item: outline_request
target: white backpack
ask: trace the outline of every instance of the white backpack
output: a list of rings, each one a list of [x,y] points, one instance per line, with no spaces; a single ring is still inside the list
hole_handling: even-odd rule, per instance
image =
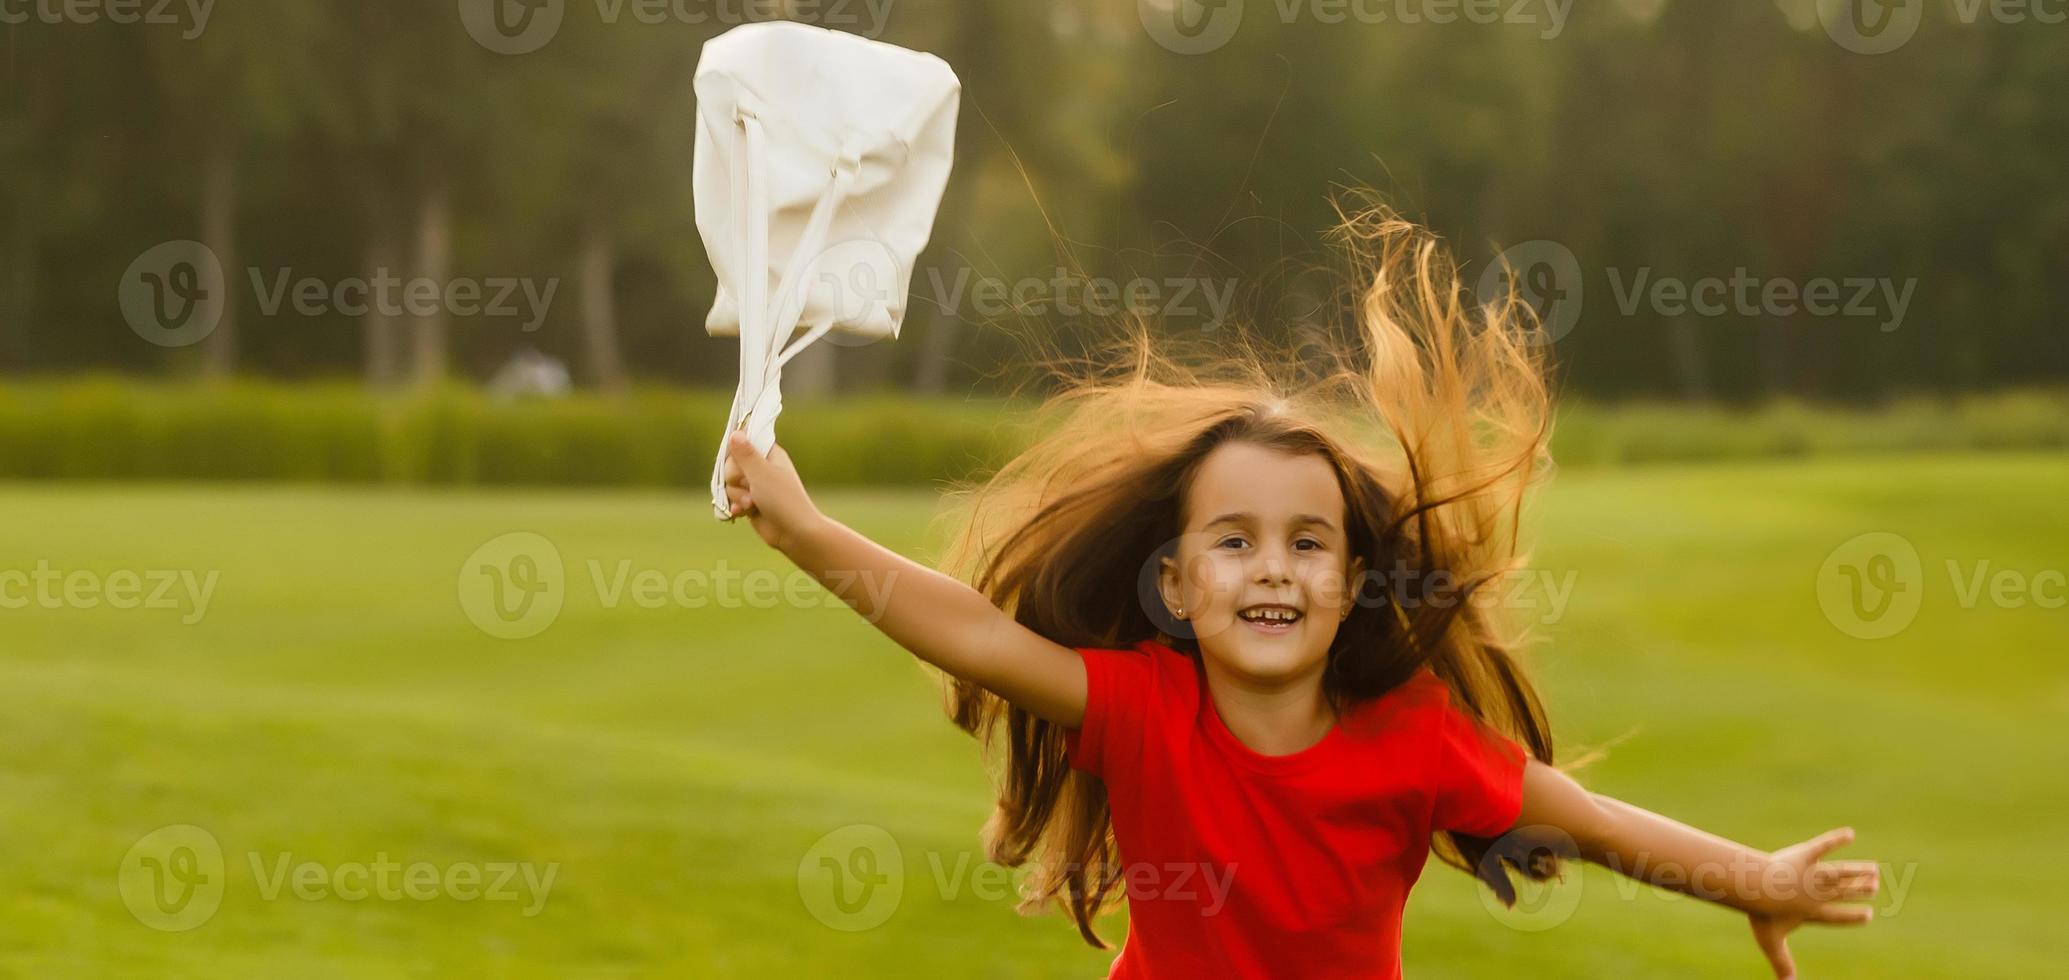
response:
[[[693,78],[699,109],[692,168],[696,223],[718,278],[717,296],[705,323],[709,335],[740,337],[740,378],[725,433],[745,428],[758,452],[774,445],[774,421],[781,411],[780,368],[798,353],[833,329],[877,340],[897,337],[917,253],[925,246],[950,170],[960,82],[938,57],[793,21],[741,25],[705,44]],[[710,486],[718,518],[731,520],[723,480],[724,436]]]

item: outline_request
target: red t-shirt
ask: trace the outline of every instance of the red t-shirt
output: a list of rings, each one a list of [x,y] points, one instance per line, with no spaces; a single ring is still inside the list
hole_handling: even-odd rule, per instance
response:
[[[1426,669],[1392,691],[1354,707],[1318,744],[1296,753],[1272,757],[1248,748],[1223,725],[1193,659],[1152,640],[1128,650],[1081,649],[1090,687],[1083,725],[1065,735],[1072,767],[1102,779],[1108,791],[1130,914],[1130,931],[1110,974],[1111,978],[1326,977],[1399,978],[1400,923],[1406,898],[1426,862],[1431,834],[1444,829],[1495,837],[1512,828],[1522,805],[1523,749],[1455,707],[1443,682]]]

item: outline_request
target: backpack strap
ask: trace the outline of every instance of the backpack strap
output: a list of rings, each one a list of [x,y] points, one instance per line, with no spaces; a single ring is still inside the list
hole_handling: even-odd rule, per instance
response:
[[[739,306],[740,378],[714,468],[711,485],[715,515],[722,521],[732,520],[724,486],[725,438],[744,428],[757,451],[766,453],[775,442],[774,425],[782,410],[780,380],[782,367],[833,328],[834,315],[826,311],[798,338],[785,345],[802,320],[810,298],[810,285],[834,215],[857,176],[860,158],[847,148],[839,155],[772,295],[768,283],[769,219],[766,143],[761,121],[750,107],[736,107],[733,231],[746,253],[735,288]]]

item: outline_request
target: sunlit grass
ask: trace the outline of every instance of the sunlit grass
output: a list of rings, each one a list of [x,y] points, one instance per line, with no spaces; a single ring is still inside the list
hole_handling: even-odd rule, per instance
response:
[[[715,525],[698,493],[438,492],[208,486],[0,485],[8,532],[0,569],[220,573],[206,610],[79,608],[0,608],[0,972],[36,976],[360,976],[401,974],[1081,977],[1099,974],[1109,956],[1084,947],[1060,917],[1025,919],[956,868],[974,866],[989,795],[974,747],[942,718],[931,682],[906,656],[843,608],[606,604],[597,583],[630,572],[788,571],[745,527]],[[1581,773],[1592,787],[1764,847],[1851,823],[1861,835],[1850,855],[1890,861],[1879,921],[1862,931],[1806,931],[1796,945],[1806,977],[2045,976],[2060,958],[2047,867],[2069,799],[2063,726],[2069,719],[2069,610],[1964,600],[1946,568],[2016,572],[2030,583],[2069,561],[2069,529],[2059,511],[2069,460],[2004,454],[1572,472],[1560,476],[1538,510],[1535,566],[1572,582],[1564,607],[1531,609],[1547,641],[1531,653],[1566,755],[1617,739],[1607,758]],[[1467,878],[1432,862],[1415,894],[1405,931],[1408,974],[1419,977],[1759,976],[1763,967],[1743,923],[1726,911],[1637,889],[1588,868],[1572,916],[1544,932],[1513,929],[1483,909]],[[265,899],[250,857],[274,861],[555,864],[556,878],[535,916],[522,901]],[[1852,639],[1825,618],[1813,582],[1834,547],[1868,530],[1901,534],[1921,556],[1923,601],[1911,626],[1887,640]],[[499,641],[474,628],[457,597],[465,559],[482,543],[520,529],[549,538],[565,566],[565,609],[536,637]],[[121,901],[116,870],[133,842],[169,824],[198,824],[222,845],[226,879],[222,908],[188,932],[148,929]],[[821,836],[857,823],[885,829],[901,851],[903,897],[881,925],[850,933],[823,925],[800,898],[800,866]],[[922,493],[823,493],[824,507],[893,546],[917,552],[934,499]]]

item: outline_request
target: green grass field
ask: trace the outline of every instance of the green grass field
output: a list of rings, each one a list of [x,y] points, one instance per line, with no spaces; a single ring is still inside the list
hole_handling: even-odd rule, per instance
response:
[[[1092,977],[1112,955],[1085,948],[1060,916],[1021,918],[985,879],[943,878],[973,863],[989,796],[974,746],[941,717],[929,678],[855,615],[811,597],[800,609],[603,601],[619,568],[665,576],[787,567],[743,526],[717,526],[700,496],[656,493],[440,493],[325,488],[21,484],[0,486],[6,529],[0,570],[79,572],[80,596],[115,598],[116,571],[220,573],[206,607],[118,609],[77,599],[0,610],[0,972],[28,977],[533,975]],[[1558,617],[1537,597],[1544,641],[1531,655],[1566,753],[1620,738],[1582,777],[1591,787],[1763,847],[1852,823],[1861,840],[1840,855],[1887,861],[1879,920],[1862,930],[1799,932],[1796,953],[1807,978],[2052,976],[2068,952],[2053,880],[2069,797],[2069,620],[2059,576],[2069,561],[2069,458],[1996,454],[1572,472],[1558,477],[1538,509],[1535,566],[1573,584]],[[1415,978],[1761,976],[1765,968],[1738,916],[1691,900],[1625,889],[1600,868],[1572,876],[1551,905],[1577,900],[1570,917],[1496,918],[1463,876],[1432,862],[1406,921],[1406,970]],[[474,549],[513,530],[543,534],[564,561],[563,611],[535,637],[499,640],[474,626],[459,595]],[[1872,530],[1899,534],[1921,558],[1916,619],[1887,639],[1858,639],[1837,629],[1819,603],[1819,569],[1842,542]],[[345,896],[343,879],[307,898],[265,887],[280,862],[336,869],[382,860],[449,867],[556,866],[545,901]],[[124,902],[133,846],[162,826],[199,826],[220,846],[219,908],[184,931],[160,931]],[[872,928],[843,932],[814,917],[816,840],[852,824],[879,827],[898,845],[896,910]],[[929,496],[825,492],[823,507],[895,547],[923,554]],[[2001,572],[2044,593],[2018,604],[1986,583]]]

